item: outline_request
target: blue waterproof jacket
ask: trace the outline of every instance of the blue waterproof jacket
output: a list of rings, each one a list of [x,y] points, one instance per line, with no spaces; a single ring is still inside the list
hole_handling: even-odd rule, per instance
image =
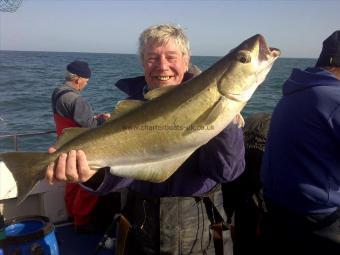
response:
[[[271,121],[262,167],[262,176],[264,196],[273,203],[295,212],[303,214],[324,213],[331,212],[340,207],[340,81],[332,73],[320,68],[308,68],[304,71],[294,68],[291,75],[283,86],[283,96],[274,110]]]
[[[160,183],[154,183],[119,177],[112,175],[107,172],[102,183],[95,192],[104,193],[111,191],[116,191],[124,187],[129,187],[130,190],[149,196],[165,197],[166,196],[196,196],[206,193],[219,183],[232,181],[238,177],[244,170],[245,165],[244,152],[244,142],[242,129],[238,128],[236,124],[231,124],[218,135],[212,139],[205,145],[202,146],[193,153],[171,177],[164,182]],[[128,94],[130,99],[144,99],[143,92],[146,88],[146,83],[144,77],[140,77],[124,79],[117,82],[116,86]]]

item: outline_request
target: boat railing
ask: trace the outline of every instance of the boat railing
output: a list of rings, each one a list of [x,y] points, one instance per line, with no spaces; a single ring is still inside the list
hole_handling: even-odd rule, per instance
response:
[[[54,130],[49,130],[47,131],[33,132],[29,133],[25,133],[9,134],[0,134],[0,139],[7,138],[8,138],[12,139],[14,148],[15,148],[15,151],[19,151],[19,138],[21,137],[25,137],[38,136],[52,134],[57,132]]]

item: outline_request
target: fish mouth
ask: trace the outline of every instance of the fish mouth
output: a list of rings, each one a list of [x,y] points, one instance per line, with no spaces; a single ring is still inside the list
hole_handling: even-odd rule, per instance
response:
[[[249,52],[253,52],[255,50],[257,51],[258,61],[259,63],[266,62],[272,63],[274,61],[279,57],[281,53],[279,49],[273,47],[269,47],[264,37],[260,34],[256,34],[250,38],[243,44],[243,48],[249,51]]]
[[[248,101],[251,96],[256,88],[258,86],[262,84],[273,65],[275,61],[280,55],[281,53],[279,49],[273,47],[269,47],[266,42],[263,36],[258,34],[249,39],[250,44],[247,44],[248,48],[250,51],[258,49],[257,55],[258,61],[257,70],[255,74],[257,78],[253,86],[248,89],[238,93],[228,93],[228,97],[236,101],[243,102]]]
[[[255,36],[257,36],[258,46],[258,61],[260,66],[262,66],[258,71],[256,74],[259,78],[259,80],[264,80],[264,79],[266,75],[272,67],[276,59],[280,56],[281,52],[279,49],[273,47],[269,47],[265,39],[262,35],[259,34]]]
[[[258,39],[257,39],[259,47],[259,51],[258,58],[260,62],[265,61],[269,61],[269,62],[273,61],[280,56],[281,53],[279,49],[273,47],[269,47],[266,42],[266,41],[263,36],[259,34],[258,36],[257,34]]]

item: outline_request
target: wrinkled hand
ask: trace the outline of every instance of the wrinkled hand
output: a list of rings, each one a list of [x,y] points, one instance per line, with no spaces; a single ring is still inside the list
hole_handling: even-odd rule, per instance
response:
[[[85,153],[81,150],[71,150],[68,154],[62,153],[56,161],[56,165],[54,162],[49,164],[47,168],[45,177],[50,184],[53,184],[53,181],[57,181],[80,182],[85,182],[91,178],[96,172],[96,171],[90,169],[87,162]],[[48,150],[49,153],[53,153],[57,150],[53,147],[50,147]]]

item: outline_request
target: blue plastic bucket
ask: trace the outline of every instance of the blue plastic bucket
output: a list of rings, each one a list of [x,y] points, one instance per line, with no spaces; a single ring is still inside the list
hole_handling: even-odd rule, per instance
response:
[[[17,217],[5,222],[6,224],[5,230],[6,238],[4,243],[5,253],[10,255],[14,254],[27,255],[59,255],[59,250],[54,231],[55,229],[54,225],[50,222],[48,218],[43,216],[26,216],[22,217]]]

